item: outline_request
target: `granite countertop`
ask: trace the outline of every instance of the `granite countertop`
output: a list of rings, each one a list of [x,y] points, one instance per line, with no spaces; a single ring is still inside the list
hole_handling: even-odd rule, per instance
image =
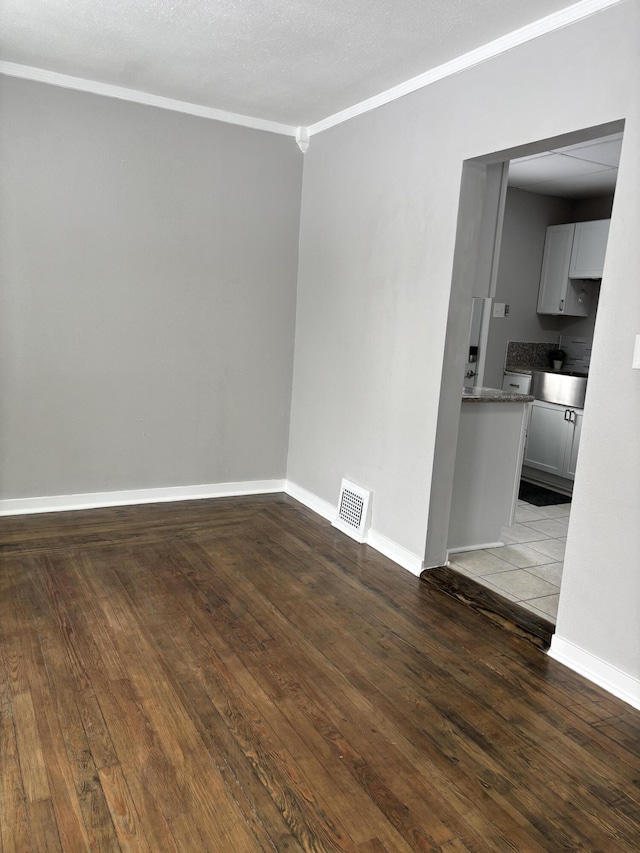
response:
[[[462,402],[477,402],[508,403],[512,402],[521,403],[528,403],[533,401],[534,397],[526,394],[512,393],[498,389],[481,387],[463,387]]]

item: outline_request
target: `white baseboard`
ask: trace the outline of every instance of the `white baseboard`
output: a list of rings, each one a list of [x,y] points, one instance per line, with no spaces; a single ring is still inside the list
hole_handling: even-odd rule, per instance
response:
[[[555,634],[552,639],[548,655],[630,705],[640,711],[640,680],[630,675],[570,642]]]
[[[367,544],[402,567],[416,576],[420,575],[424,567],[422,559],[418,556],[374,530],[370,529],[367,536]]]
[[[335,518],[337,513],[337,505],[333,505],[321,498],[288,480],[285,483],[285,492],[295,499],[327,520],[332,522]]]
[[[289,481],[283,480],[252,481],[143,489],[0,500],[0,516],[6,516],[80,510],[131,505],[227,497],[285,492],[327,520],[334,521],[338,507]],[[419,575],[423,567],[420,558],[386,537],[373,530],[368,531],[367,544],[415,575]]]
[[[0,500],[0,516],[79,510],[104,507],[236,496],[275,493],[285,491],[285,480],[263,480],[226,483],[209,484],[78,494]]]
[[[369,528],[366,543],[370,546],[414,575],[419,576],[424,567],[421,558],[374,530]],[[337,505],[333,505],[321,498],[290,481],[286,481],[285,492],[327,520],[333,522],[337,513]]]
[[[469,551],[482,550],[492,548],[504,547],[506,543],[499,541],[487,543],[448,549],[448,555],[452,555]]]

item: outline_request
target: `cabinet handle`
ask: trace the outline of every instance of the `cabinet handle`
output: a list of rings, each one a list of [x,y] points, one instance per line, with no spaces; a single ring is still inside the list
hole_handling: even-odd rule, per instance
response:
[[[564,300],[560,300],[559,305],[559,310],[562,311],[563,311],[564,304]]]
[[[509,387],[516,388],[517,388],[520,386],[516,383],[509,383]]]
[[[565,410],[564,417],[564,421],[570,421],[570,410]]]

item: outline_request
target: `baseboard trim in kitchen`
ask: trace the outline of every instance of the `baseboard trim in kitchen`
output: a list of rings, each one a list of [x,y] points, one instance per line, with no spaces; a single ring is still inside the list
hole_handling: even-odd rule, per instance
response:
[[[263,480],[194,485],[63,495],[0,500],[0,516],[42,513],[153,503],[276,493],[285,491],[285,480]]]
[[[629,675],[598,657],[590,653],[558,635],[554,635],[548,652],[549,656],[640,711],[640,680]]]
[[[463,553],[471,551],[493,548],[504,547],[505,543],[501,541],[497,541],[488,543],[452,548],[447,550],[448,555],[453,555],[459,553]]]
[[[370,528],[367,535],[366,544],[411,573],[415,576],[420,576],[424,566],[423,560],[417,555],[375,530]],[[309,491],[288,480],[285,487],[286,493],[327,520],[333,521],[337,513],[337,505],[333,505]]]

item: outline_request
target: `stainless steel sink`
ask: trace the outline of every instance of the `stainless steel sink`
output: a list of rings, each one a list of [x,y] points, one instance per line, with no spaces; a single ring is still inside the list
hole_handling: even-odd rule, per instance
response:
[[[552,403],[583,409],[587,384],[587,377],[572,374],[547,371],[533,371],[531,393],[536,399]]]

